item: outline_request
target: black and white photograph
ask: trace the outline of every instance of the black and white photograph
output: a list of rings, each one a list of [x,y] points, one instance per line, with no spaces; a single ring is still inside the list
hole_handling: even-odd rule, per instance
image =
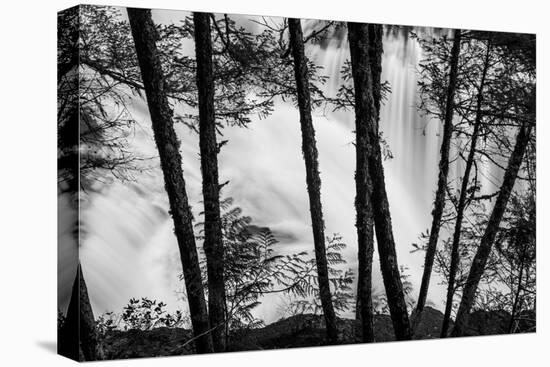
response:
[[[82,5],[58,12],[57,67],[58,353],[71,359],[88,361],[508,334],[533,333],[537,330],[536,175],[536,34],[493,31],[106,6]]]

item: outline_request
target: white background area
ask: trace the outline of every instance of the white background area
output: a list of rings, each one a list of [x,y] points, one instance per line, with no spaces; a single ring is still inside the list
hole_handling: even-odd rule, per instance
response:
[[[56,11],[78,4],[74,1],[54,0],[37,1],[5,0],[2,5],[0,56],[0,157],[1,161],[0,204],[0,366],[68,366],[76,363],[56,355],[56,259],[57,255],[56,136]],[[395,24],[537,33],[538,110],[537,121],[538,204],[537,241],[538,260],[537,315],[537,334],[424,341],[270,351],[103,362],[109,366],[175,366],[279,366],[286,367],[306,365],[323,366],[532,366],[547,365],[549,338],[547,292],[550,279],[546,268],[550,251],[545,249],[549,235],[545,224],[549,222],[545,207],[548,203],[548,145],[547,103],[550,97],[548,76],[550,40],[549,13],[545,0],[462,0],[458,1],[428,0],[341,0],[332,2],[288,0],[259,1],[249,0],[143,0],[113,1],[84,1],[84,3],[189,10],[358,21]]]

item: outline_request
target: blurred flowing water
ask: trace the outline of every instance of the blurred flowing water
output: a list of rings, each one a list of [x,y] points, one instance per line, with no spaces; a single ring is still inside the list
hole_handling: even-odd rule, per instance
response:
[[[88,229],[80,255],[95,315],[108,311],[120,312],[131,297],[150,297],[167,302],[170,309],[185,309],[185,304],[179,299],[183,284],[178,278],[181,268],[171,219],[168,214],[168,205],[145,102],[137,97],[132,101],[131,112],[139,124],[131,138],[132,148],[139,157],[156,157],[149,163],[152,168],[136,175],[134,183],[115,182],[98,193],[90,193],[89,204],[82,215]],[[219,156],[220,182],[231,180],[221,193],[225,197],[230,196],[257,225],[270,227],[281,241],[277,249],[282,253],[307,250],[314,254],[301,144],[298,110],[289,103],[278,102],[273,114],[264,120],[254,118],[249,128],[225,128],[223,137],[230,140]],[[422,56],[419,44],[402,32],[385,34],[382,79],[390,83],[392,91],[381,111],[381,129],[395,158],[384,162],[387,186],[399,264],[407,266],[416,293],[422,273],[423,254],[410,252],[420,233],[429,227],[439,154],[439,121],[429,121],[417,112],[417,65]],[[322,198],[327,234],[340,233],[348,245],[344,253],[350,267],[355,269],[357,253],[354,201],[355,192],[354,179],[355,164],[353,112],[314,111],[322,184]],[[202,208],[198,137],[183,126],[176,126],[181,142],[187,189],[196,219]],[[349,53],[345,34],[335,38],[327,45],[308,46],[308,54],[322,65],[330,77],[325,91],[334,96],[341,81],[340,70]],[[257,314],[268,322],[277,320],[279,299],[274,296],[258,308]],[[444,290],[434,278],[429,296],[440,308]],[[382,284],[375,258],[375,288],[382,290]]]

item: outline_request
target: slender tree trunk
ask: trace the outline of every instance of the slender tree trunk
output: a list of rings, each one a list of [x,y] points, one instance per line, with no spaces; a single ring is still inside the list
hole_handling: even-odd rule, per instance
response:
[[[473,261],[463,292],[461,302],[458,310],[454,327],[452,332],[452,336],[460,336],[464,335],[468,323],[469,313],[473,304],[479,283],[482,276],[503,216],[524,156],[530,137],[532,126],[532,122],[524,121],[517,136],[516,143],[504,175],[503,181],[488,223]]]
[[[290,41],[294,65],[300,120],[302,140],[302,148],[306,169],[306,179],[309,198],[318,280],[320,297],[326,324],[327,335],[329,343],[336,343],[338,339],[336,316],[332,302],[326,254],[324,227],[321,198],[321,181],[319,172],[318,153],[316,146],[315,133],[311,113],[311,106],[307,62],[304,50],[303,36],[300,19],[288,19]]]
[[[366,154],[364,154],[367,148],[365,139],[357,139],[356,144],[356,172],[355,176],[356,186],[356,196],[355,200],[356,214],[356,224],[358,240],[358,265],[357,304],[356,317],[360,322],[361,327],[360,332],[362,342],[374,342],[374,316],[372,300],[372,267],[374,247],[374,229],[372,207],[370,200],[372,193],[372,183],[368,174],[368,163]]]
[[[372,91],[374,103],[376,123],[379,124],[380,117],[381,101],[382,97],[381,84],[382,62],[383,46],[383,27],[380,25],[372,24],[368,24],[368,35],[369,39],[368,44],[368,53],[370,69],[372,77]]]
[[[348,34],[355,93],[356,141],[357,156],[367,161],[368,175],[372,183],[372,191],[370,196],[383,278],[395,334],[397,340],[406,340],[411,338],[411,333],[407,309],[396,254],[388,200],[385,186],[383,168],[376,117],[377,113],[373,96],[373,84],[368,51],[369,43],[369,26],[365,24],[353,23],[348,23]]]
[[[212,333],[214,351],[222,353],[225,349],[224,327],[225,323],[225,296],[224,271],[224,252],[222,235],[219,196],[218,165],[217,156],[218,148],[216,138],[216,128],[214,104],[214,86],[212,60],[212,51],[210,21],[210,13],[193,13],[196,57],[197,65],[197,80],[199,111],[200,149],[201,157],[202,185],[205,218],[204,235],[204,248],[207,262],[208,284],[208,298],[209,316],[211,327],[215,328]]]
[[[442,144],[440,150],[439,174],[438,177],[437,188],[432,215],[432,223],[426,251],[424,269],[417,304],[412,316],[412,322],[413,334],[420,321],[422,312],[426,302],[433,265],[434,261],[445,202],[448,172],[449,170],[449,151],[453,128],[454,99],[457,81],[458,69],[458,62],[460,50],[461,36],[461,30],[455,30],[453,45],[451,52],[450,62],[449,83],[447,89],[443,136]]]
[[[457,213],[451,249],[451,259],[445,309],[441,332],[441,338],[447,337],[453,302],[453,297],[455,293],[456,273],[457,272],[460,258],[459,253],[459,249],[462,225],[466,205],[467,193],[471,169],[474,162],[476,146],[482,119],[483,89],[484,89],[487,72],[489,67],[490,45],[488,44],[482,75],[478,90],[476,105],[476,114],[474,124],[474,128],[472,133],[469,153],[467,158],[466,165],[461,185],[459,200],[457,204]]]
[[[134,40],[153,128],[154,135],[160,158],[167,193],[179,248],[194,334],[196,338],[195,345],[197,353],[205,353],[213,351],[207,310],[192,222],[192,214],[189,206],[183,174],[181,155],[179,151],[180,143],[174,130],[172,117],[173,113],[168,101],[165,90],[165,84],[160,60],[155,42],[159,38],[151,16],[151,11],[147,9],[128,8],[128,14]]]
[[[67,312],[65,322],[60,331],[59,346],[59,354],[78,361],[93,361],[102,359],[102,355],[93,311],[90,302],[85,281],[82,272],[81,265],[79,264],[73,285],[71,298]]]
[[[362,146],[356,149],[356,196],[355,201],[356,213],[356,224],[358,239],[358,273],[356,319],[361,323],[360,335],[363,342],[374,342],[374,314],[372,300],[372,266],[374,247],[374,224],[370,197],[372,193],[372,184],[368,172],[368,163],[366,154],[367,148],[365,138],[355,144]],[[381,100],[381,78],[382,44],[383,28],[376,25],[368,25],[369,34],[368,52],[372,82],[372,91],[377,126],[379,121]]]
[[[524,269],[525,263],[525,246],[522,252],[521,261],[518,277],[518,283],[516,291],[514,295],[514,299],[511,314],[510,321],[508,327],[508,333],[512,333],[513,331],[514,322],[516,317],[521,292],[521,288]],[[516,247],[519,247],[519,242],[520,238],[519,234],[515,237]]]

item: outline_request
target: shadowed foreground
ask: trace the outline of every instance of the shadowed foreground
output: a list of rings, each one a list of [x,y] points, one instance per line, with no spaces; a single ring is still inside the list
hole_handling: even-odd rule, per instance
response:
[[[326,332],[324,328],[324,320],[322,316],[307,314],[287,318],[258,329],[251,329],[234,333],[227,347],[227,351],[245,351],[270,349],[309,347],[327,345],[325,341]],[[180,328],[169,328],[163,327],[145,331],[140,330],[118,331],[112,331],[107,334],[103,343],[103,347],[106,359],[140,358],[145,357],[184,355],[194,353],[194,347],[192,342],[185,345],[191,336],[191,331]],[[470,324],[465,335],[471,336],[507,334],[510,316],[507,312],[493,311],[476,311],[470,315]],[[439,338],[443,317],[442,313],[430,307],[426,307],[415,335],[413,339],[430,339]],[[376,315],[374,328],[376,341],[381,342],[393,341],[394,337],[390,315]],[[359,326],[355,320],[349,319],[338,319],[339,340],[344,344],[351,344],[358,343],[355,334],[354,328]],[[517,333],[525,333],[537,331],[533,318],[526,315],[524,322],[518,325]]]

